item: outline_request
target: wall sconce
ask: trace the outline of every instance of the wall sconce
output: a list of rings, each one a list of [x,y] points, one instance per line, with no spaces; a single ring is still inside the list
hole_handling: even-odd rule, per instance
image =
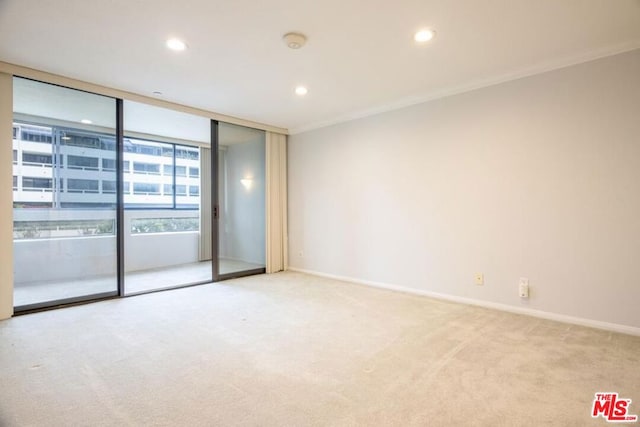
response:
[[[253,184],[253,179],[249,178],[245,178],[240,180],[241,184],[245,187],[246,190],[250,190]]]

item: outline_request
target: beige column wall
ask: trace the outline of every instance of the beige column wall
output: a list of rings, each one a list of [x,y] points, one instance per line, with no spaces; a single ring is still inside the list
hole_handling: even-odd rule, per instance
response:
[[[12,75],[0,72],[0,319],[5,319],[13,316],[13,218],[12,149],[12,125],[13,103],[13,92]]]
[[[271,273],[286,270],[288,266],[287,195],[287,139],[286,135],[270,132],[266,133],[266,155],[267,203],[267,255],[266,272]]]

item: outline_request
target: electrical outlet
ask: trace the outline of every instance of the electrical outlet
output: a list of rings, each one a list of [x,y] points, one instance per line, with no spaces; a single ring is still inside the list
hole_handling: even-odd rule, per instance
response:
[[[521,277],[519,281],[519,296],[522,298],[528,298],[529,296],[529,282],[528,278]]]
[[[484,277],[482,273],[476,273],[475,276],[475,284],[478,285],[484,285]]]

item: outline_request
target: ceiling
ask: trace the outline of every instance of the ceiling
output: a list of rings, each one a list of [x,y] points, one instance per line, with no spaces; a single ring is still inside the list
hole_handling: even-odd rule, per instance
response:
[[[115,132],[116,122],[116,107],[114,99],[85,92],[20,78],[14,78],[13,91],[13,109],[20,119],[38,123],[52,123],[99,132]],[[142,103],[125,100],[123,104],[125,137],[135,132],[138,136],[147,135],[151,138],[159,136],[178,142],[192,142],[209,146],[211,138],[210,119],[203,117]],[[226,123],[219,123],[218,142],[220,146],[227,146],[265,139],[264,131]],[[90,120],[91,124],[80,123],[83,119]]]
[[[394,2],[387,0],[190,0],[186,3],[166,0],[0,0],[0,60],[148,96],[159,90],[165,100],[289,129],[294,133],[443,96],[640,47],[640,0],[398,0]],[[307,34],[308,44],[300,50],[289,50],[280,37],[291,30]],[[424,26],[435,29],[436,37],[424,46],[413,42],[413,33]],[[173,35],[184,39],[190,48],[180,54],[166,49],[164,40]],[[293,89],[300,84],[307,86],[310,92],[304,97],[296,96]]]

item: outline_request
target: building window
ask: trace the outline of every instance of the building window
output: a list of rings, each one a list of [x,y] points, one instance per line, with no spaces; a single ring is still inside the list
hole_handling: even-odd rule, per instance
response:
[[[52,191],[52,178],[22,177],[22,186],[24,191]]]
[[[159,175],[160,173],[160,165],[151,163],[134,162],[133,167],[134,173],[140,174],[144,174]]]
[[[23,151],[22,158],[23,165],[36,166],[44,166],[51,167],[52,163],[52,155],[48,154],[44,154],[24,153]]]
[[[133,142],[129,139],[125,139],[124,151],[128,153],[134,153],[155,156],[162,156],[162,147],[155,145],[155,143],[146,144],[142,141]]]
[[[13,140],[18,139],[20,131],[20,128],[17,126],[13,126]]]
[[[18,188],[18,183],[17,176],[13,176],[13,189],[15,192]]]
[[[115,194],[116,190],[116,181],[102,181],[102,193],[109,194]]]
[[[133,183],[133,193],[136,195],[160,195],[160,185],[152,183]]]
[[[175,150],[176,152],[176,158],[186,159],[191,160],[199,160],[199,152],[200,151],[186,148],[177,148],[177,146]]]
[[[105,171],[115,171],[116,169],[116,160],[114,159],[103,158],[102,161],[102,170]]]
[[[71,193],[99,193],[99,180],[77,179],[73,179],[69,178],[67,181],[67,191]]]
[[[199,178],[199,148],[161,142],[141,140],[129,137],[125,141],[125,151],[123,161],[131,163],[131,171],[138,177],[133,185],[132,192],[128,194],[125,192],[124,203],[126,208],[183,209],[198,209],[197,203],[193,203],[199,196],[199,182],[192,182],[192,186],[198,188],[190,191],[186,177]],[[187,204],[177,202],[174,196],[187,197],[190,193],[198,195],[191,198]],[[175,166],[175,156],[181,157],[180,166]],[[126,172],[128,168],[126,163],[123,168]],[[141,174],[147,177],[141,178]]]
[[[199,195],[199,187],[197,186],[189,186],[189,196],[194,197],[200,196]]]
[[[94,170],[98,170],[99,159],[94,157],[79,156],[71,155],[67,155],[68,168],[73,169]]]
[[[114,139],[106,138],[102,138],[100,141],[100,145],[101,149],[106,151],[115,152],[116,150],[116,144]]]
[[[51,144],[52,140],[52,132],[51,128],[46,127],[32,126],[25,126],[21,128],[21,139],[24,141],[38,142],[43,143],[47,143]]]
[[[175,172],[177,177],[186,177],[187,170],[187,166],[176,166],[175,168]],[[173,174],[173,165],[164,165],[163,168],[163,172],[165,176],[172,176]]]
[[[13,164],[16,165],[17,163],[17,150],[13,150]]]
[[[73,134],[68,133],[61,138],[64,145],[82,147],[100,149],[101,147],[100,139],[98,137],[92,136]]]

